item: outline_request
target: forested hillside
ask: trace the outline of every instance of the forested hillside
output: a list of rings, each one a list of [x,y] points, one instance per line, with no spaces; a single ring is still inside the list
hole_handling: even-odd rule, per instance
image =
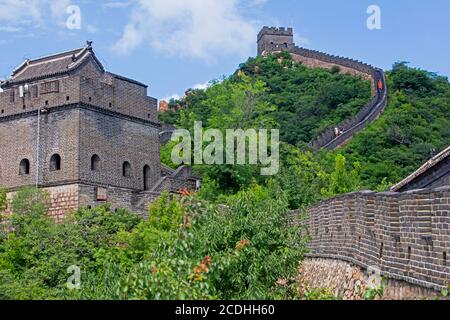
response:
[[[239,68],[238,72],[221,82],[215,82],[206,92],[202,90],[194,90],[184,100],[171,102],[169,112],[161,114],[161,120],[168,124],[183,125],[179,110],[174,112],[178,106],[182,106],[185,113],[190,114],[196,119],[203,121],[206,126],[210,126],[212,113],[220,99],[227,101],[230,91],[224,90],[237,86],[244,80],[242,76],[244,74],[249,77],[249,81],[258,81],[264,84],[259,97],[262,102],[266,103],[273,107],[266,114],[272,121],[272,127],[281,128],[281,140],[292,145],[301,145],[309,142],[324,130],[356,114],[370,99],[370,83],[359,78],[339,73],[339,66],[330,71],[323,69],[311,69],[292,61],[290,54],[286,53],[281,55],[273,55],[266,58],[259,56],[255,58],[251,58]],[[226,114],[231,106],[223,106],[221,111]],[[254,113],[253,117],[260,116]]]
[[[292,62],[288,53],[266,57],[252,58],[242,65],[235,74],[221,81],[214,82],[208,90],[196,90],[180,101],[170,101],[171,111],[161,114],[161,120],[183,128],[190,128],[194,119],[203,121],[206,126],[222,128],[234,123],[227,119],[228,115],[244,115],[236,125],[243,128],[264,124],[269,128],[279,128],[282,142],[281,171],[275,178],[291,195],[290,200],[292,207],[306,205],[325,197],[360,189],[386,190],[389,185],[399,181],[416,169],[424,162],[450,144],[450,86],[448,79],[429,72],[408,67],[407,63],[396,63],[387,74],[389,93],[387,111],[365,130],[354,137],[346,147],[333,151],[312,151],[307,144],[324,129],[334,126],[353,115],[370,99],[370,84],[357,77],[340,74],[338,67],[332,70],[310,69]],[[216,168],[197,166],[197,170],[222,193],[232,193],[255,182],[266,184],[251,168],[229,167]],[[250,101],[245,99],[249,88],[254,90],[251,102],[259,106],[249,116],[245,111]],[[228,103],[241,92],[244,104]],[[172,144],[163,150],[163,160],[170,164],[168,153]],[[339,170],[348,172],[348,179],[339,174]],[[341,181],[332,183],[333,176]]]
[[[362,179],[369,188],[374,186],[385,178],[391,183],[396,183],[414,171],[423,163],[450,145],[450,87],[448,79],[422,70],[408,68],[407,63],[397,63],[387,75],[389,88],[389,104],[383,116],[366,130],[358,135],[340,152],[353,161],[360,161],[362,166]]]

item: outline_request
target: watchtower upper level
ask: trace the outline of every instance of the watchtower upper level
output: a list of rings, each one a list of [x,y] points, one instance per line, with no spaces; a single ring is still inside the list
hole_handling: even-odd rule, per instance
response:
[[[286,28],[282,27],[278,28],[265,26],[259,33],[257,42],[258,46],[258,55],[263,55],[269,48],[271,52],[275,46],[282,50],[286,50],[295,46],[293,38],[293,28]]]
[[[19,67],[14,70],[10,78],[0,83],[3,90],[0,94],[0,120],[9,116],[24,113],[42,108],[52,108],[77,103],[83,103],[147,121],[157,124],[157,100],[147,96],[147,86],[137,81],[111,73],[105,70],[93,51],[91,42],[87,42],[84,47],[23,62]]]

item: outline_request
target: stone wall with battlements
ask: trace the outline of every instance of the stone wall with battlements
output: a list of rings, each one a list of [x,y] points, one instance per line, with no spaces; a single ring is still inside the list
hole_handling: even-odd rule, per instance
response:
[[[287,28],[263,27],[259,33],[257,38],[258,48],[258,55],[262,55],[265,53],[270,52],[271,49],[275,48],[279,49],[276,51],[286,50],[294,46],[293,37],[293,28]]]
[[[429,190],[419,190],[403,193],[385,193],[363,192],[348,194],[321,202],[308,210],[309,215],[305,222],[309,227],[309,234],[312,239],[309,245],[311,252],[307,255],[312,258],[322,258],[346,261],[365,269],[377,267],[386,278],[404,281],[410,284],[437,290],[446,288],[450,280],[450,262],[448,257],[450,249],[450,186]]]
[[[331,69],[337,66],[341,73],[346,73],[360,77],[366,80],[370,80],[373,93],[373,97],[369,103],[362,107],[356,116],[341,123],[334,125],[343,133],[336,138],[335,128],[330,128],[324,132],[313,141],[311,142],[311,146],[316,149],[324,148],[333,149],[344,144],[356,133],[362,130],[370,123],[379,117],[385,109],[387,102],[387,92],[386,83],[383,71],[363,62],[348,58],[329,54],[322,52],[299,47],[293,42],[293,29],[263,27],[258,36],[258,55],[265,55],[278,52],[288,51],[292,56],[294,61],[299,62],[308,67],[313,68],[318,68]],[[377,87],[380,80],[383,86],[380,91]]]

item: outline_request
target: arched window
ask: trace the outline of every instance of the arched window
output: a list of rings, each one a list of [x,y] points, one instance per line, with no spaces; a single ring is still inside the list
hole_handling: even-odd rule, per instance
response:
[[[100,169],[100,157],[97,155],[93,155],[91,158],[91,170],[94,171],[99,171]]]
[[[61,158],[59,154],[54,154],[50,159],[50,171],[60,171],[61,169]]]
[[[144,187],[144,191],[148,191],[150,188],[150,167],[147,165],[146,165],[143,170],[143,175]]]
[[[30,163],[28,159],[22,159],[20,163],[19,174],[22,175],[26,175],[30,174]]]
[[[123,177],[127,177],[127,178],[131,177],[131,164],[128,162],[124,162],[123,165],[122,169],[122,173]]]

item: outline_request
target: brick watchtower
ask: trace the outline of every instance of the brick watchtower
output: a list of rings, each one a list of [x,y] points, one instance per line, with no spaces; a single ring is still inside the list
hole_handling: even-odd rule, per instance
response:
[[[258,35],[257,45],[258,49],[258,55],[263,55],[266,53],[270,52],[288,50],[295,46],[293,39],[293,29],[289,28],[279,27],[281,28],[270,27],[264,26]]]
[[[24,186],[37,186],[45,188],[58,188],[64,199],[74,199],[73,208],[106,200],[131,209],[134,203],[144,203],[142,193],[171,188],[170,181],[162,181],[163,177],[175,174],[160,164],[159,124],[157,116],[157,99],[147,96],[147,86],[137,81],[105,71],[93,50],[92,45],[89,41],[84,47],[32,60],[27,60],[14,71],[10,78],[1,83],[0,108],[0,185],[13,191]]]

